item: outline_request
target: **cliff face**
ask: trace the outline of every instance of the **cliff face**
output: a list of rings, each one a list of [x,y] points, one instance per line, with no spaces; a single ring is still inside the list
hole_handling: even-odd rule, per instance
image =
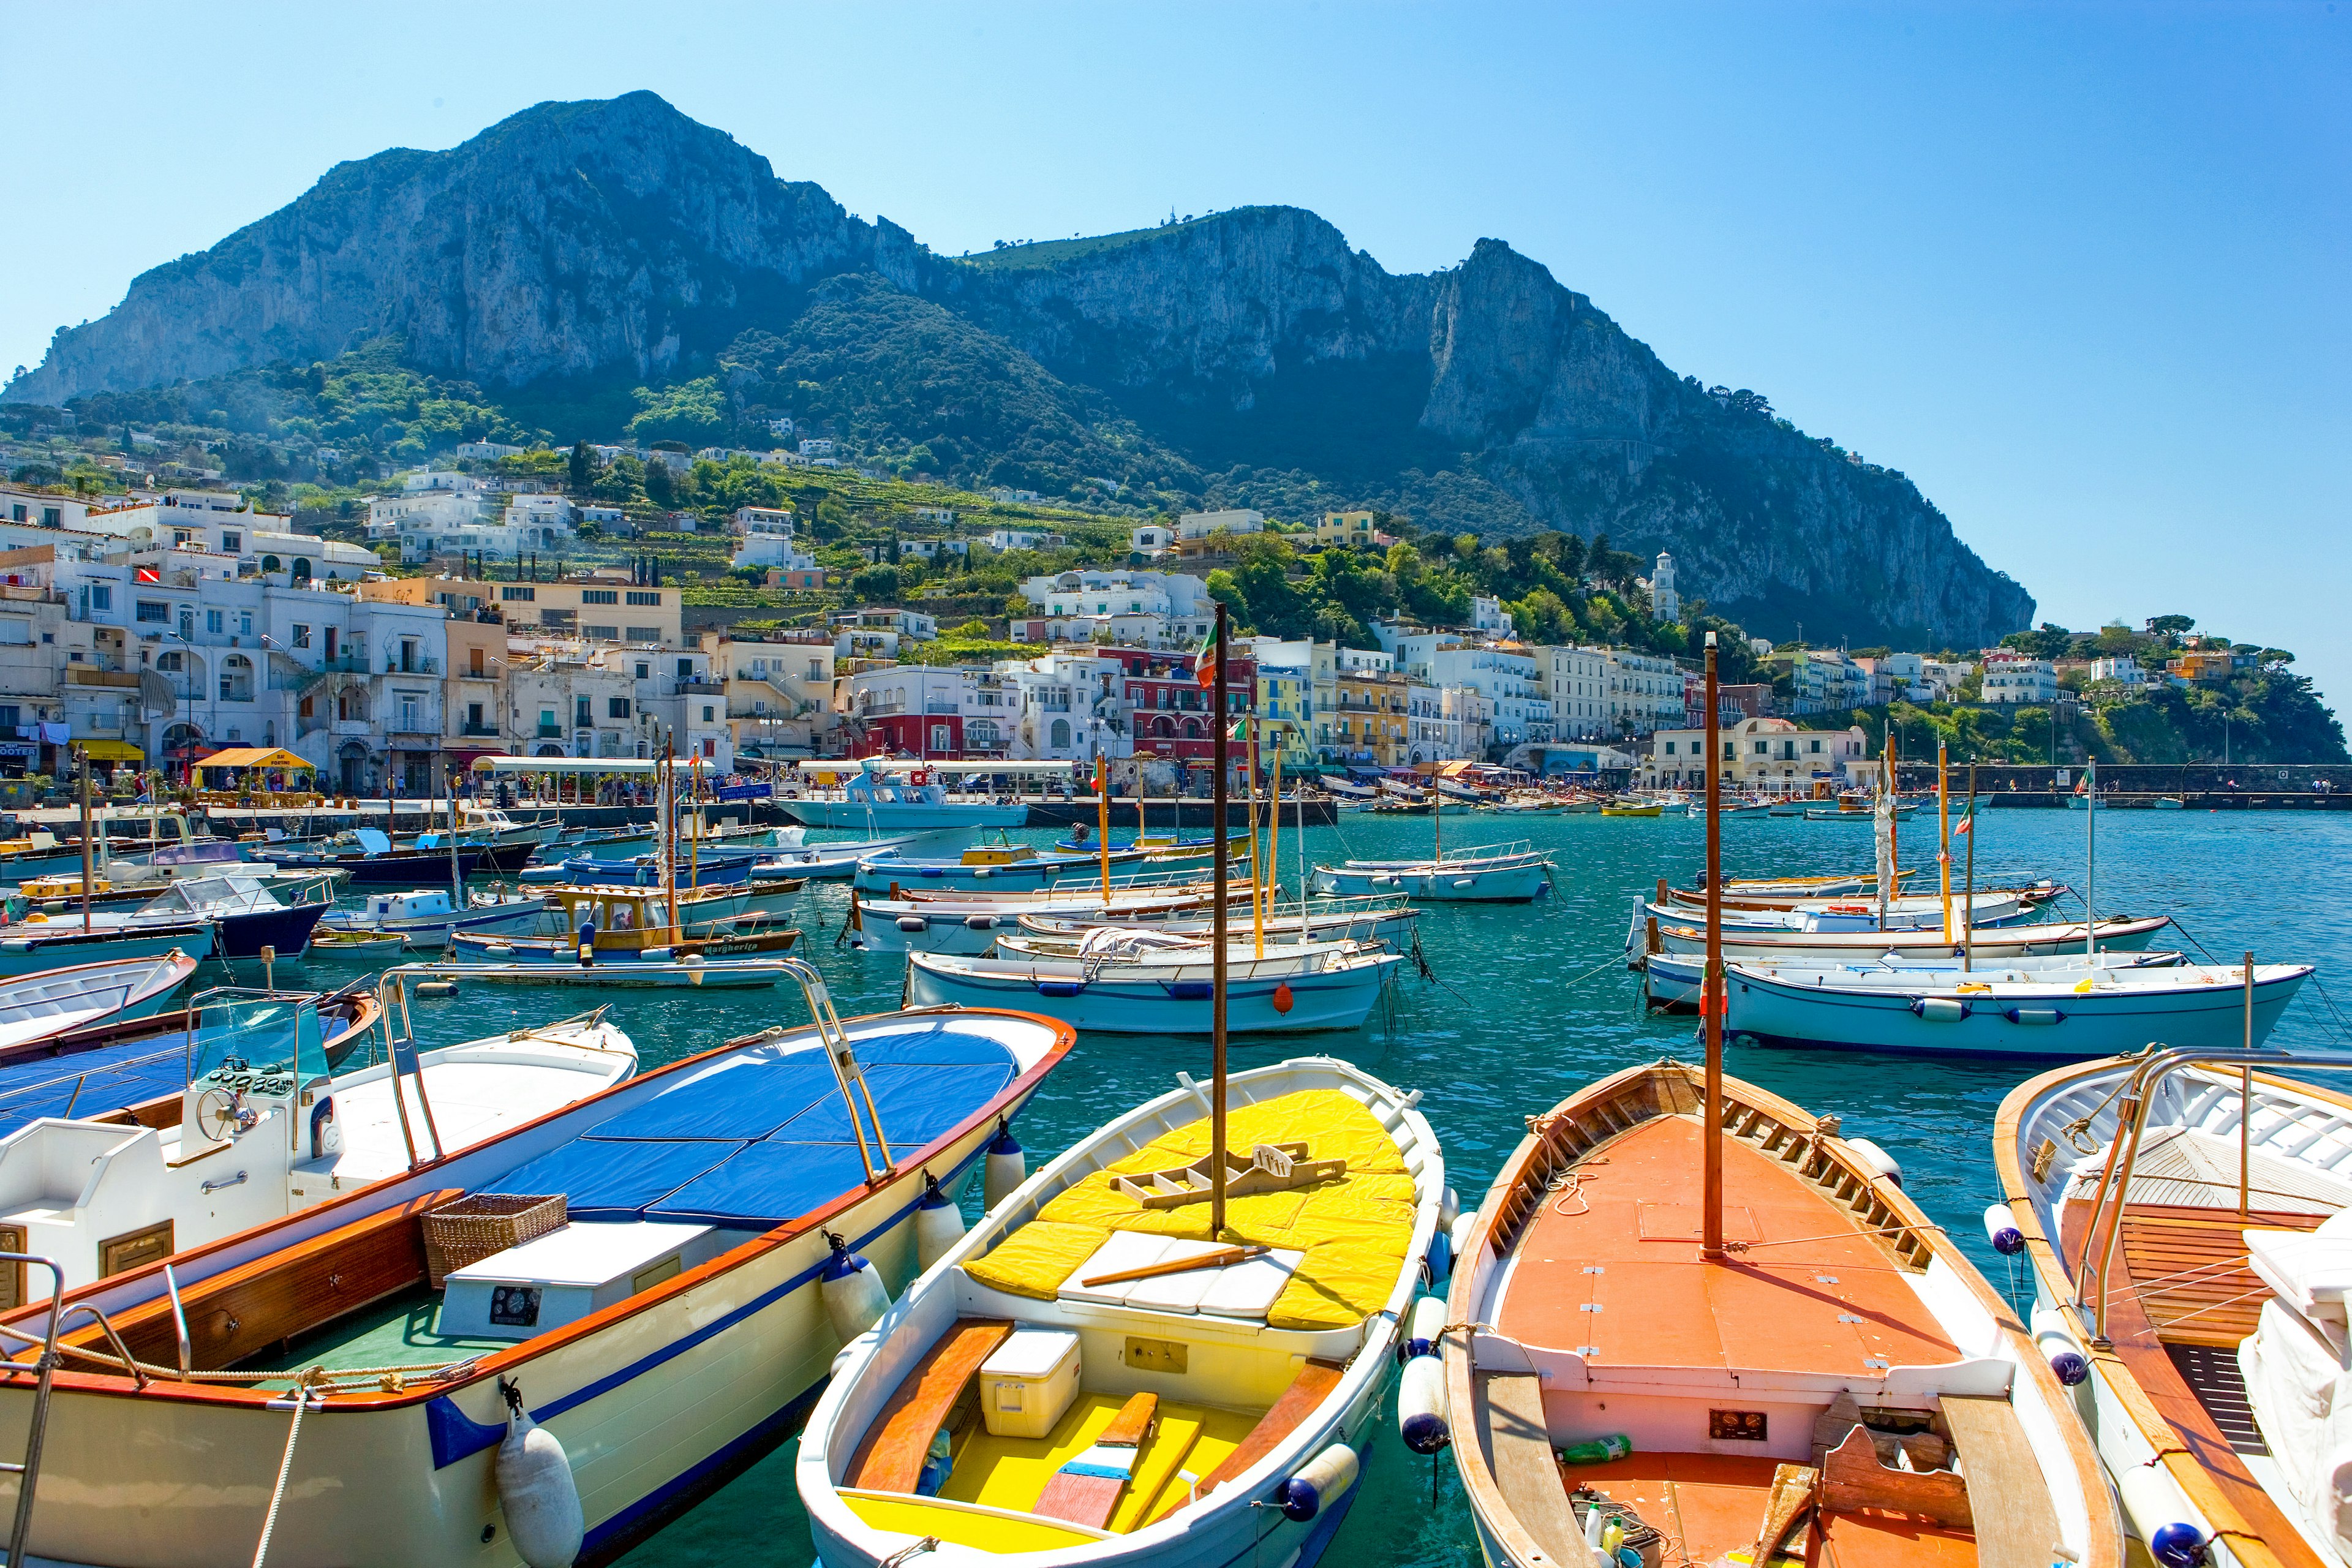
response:
[[[767,161],[646,92],[605,102],[539,105],[443,153],[399,150],[334,168],[305,196],[212,248],[143,274],[107,318],[58,333],[45,363],[5,389],[7,398],[47,403],[210,375],[257,363],[331,357],[370,339],[397,333],[418,366],[498,389],[558,377],[703,374],[738,333],[802,321],[816,284],[849,272],[870,274],[992,336],[1013,360],[870,298],[861,309],[901,339],[945,331],[969,372],[929,366],[916,387],[859,386],[864,407],[953,402],[1012,416],[1011,395],[1077,411],[1098,405],[1204,476],[1270,468],[1317,478],[1333,497],[1423,510],[1433,493],[1474,499],[1477,527],[1607,531],[1619,548],[1675,550],[1684,590],[1774,634],[1804,620],[1815,632],[1974,645],[2029,624],[2032,597],[1978,559],[1902,476],[1858,466],[1765,416],[1719,405],[1541,267],[1489,238],[1459,268],[1429,276],[1391,276],[1311,212],[1253,207],[1159,229],[952,258],[931,255],[895,225],[856,221],[816,185],[777,179]],[[835,320],[826,354],[848,353]],[[1245,500],[1246,481],[1213,485]]]

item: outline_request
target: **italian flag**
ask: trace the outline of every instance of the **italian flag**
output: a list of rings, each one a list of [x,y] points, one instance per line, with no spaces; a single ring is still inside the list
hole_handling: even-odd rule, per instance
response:
[[[1203,689],[1214,689],[1216,683],[1215,663],[1216,634],[1213,620],[1196,656],[1195,679],[1198,686]]]

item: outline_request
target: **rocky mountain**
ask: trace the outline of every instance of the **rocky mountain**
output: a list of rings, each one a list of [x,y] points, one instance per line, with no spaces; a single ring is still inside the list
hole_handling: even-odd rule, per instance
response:
[[[1173,500],[1276,506],[1376,505],[1453,532],[1605,531],[1619,548],[1675,551],[1684,590],[1755,628],[1972,647],[2030,624],[2032,597],[1959,542],[1947,520],[1900,473],[1858,463],[1772,416],[1765,401],[1680,378],[1605,314],[1499,240],[1481,240],[1460,267],[1430,275],[1391,275],[1318,216],[1295,208],[1247,208],[1149,230],[954,257],[934,254],[893,223],[856,219],[815,184],[778,179],[767,160],[643,91],[608,101],[541,104],[445,153],[398,150],[336,167],[299,200],[203,252],[148,271],[104,319],[58,332],[45,363],[5,388],[6,398],[53,404],[278,362],[331,358],[368,342],[397,337],[412,364],[536,407],[612,409],[614,388],[718,376],[736,406],[782,407],[865,442],[919,446],[967,479],[1064,490],[1097,477]]]

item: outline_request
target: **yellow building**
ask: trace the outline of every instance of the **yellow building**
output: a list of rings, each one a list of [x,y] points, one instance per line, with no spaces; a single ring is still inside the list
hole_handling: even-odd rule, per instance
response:
[[[1367,510],[1327,512],[1316,524],[1315,532],[1318,545],[1342,545],[1354,548],[1371,549],[1376,542],[1372,511]]]
[[[517,583],[438,576],[388,579],[362,584],[362,597],[418,605],[441,604],[456,614],[467,614],[476,605],[491,606],[513,633],[638,646],[680,647],[683,643],[681,591],[675,585],[650,587],[630,583],[627,573],[601,573],[551,581]]]
[[[1383,766],[1401,765],[1408,743],[1408,681],[1389,672],[1341,670],[1335,675],[1336,701],[1329,716],[1333,761],[1370,762]]]

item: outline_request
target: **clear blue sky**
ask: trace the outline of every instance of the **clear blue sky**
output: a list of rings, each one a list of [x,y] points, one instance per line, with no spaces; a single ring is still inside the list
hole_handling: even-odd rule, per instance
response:
[[[2293,648],[2326,690],[2352,699],[2347,462],[2352,455],[2352,0],[2169,5],[1097,5],[71,6],[0,0],[11,143],[1,163],[0,366],[36,361],[55,326],[102,314],[139,270],[214,241],[299,195],[329,164],[396,145],[445,148],[533,101],[652,89],[866,216],[887,215],[940,250],[1141,226],[1165,216],[1265,202],[1313,207],[1392,271],[1447,268],[1490,235],[1540,260],[1685,374],[1762,392],[1800,426],[1911,475],[1983,557],[2029,585],[2046,617],[2077,627],[2177,611],[2236,638]]]

